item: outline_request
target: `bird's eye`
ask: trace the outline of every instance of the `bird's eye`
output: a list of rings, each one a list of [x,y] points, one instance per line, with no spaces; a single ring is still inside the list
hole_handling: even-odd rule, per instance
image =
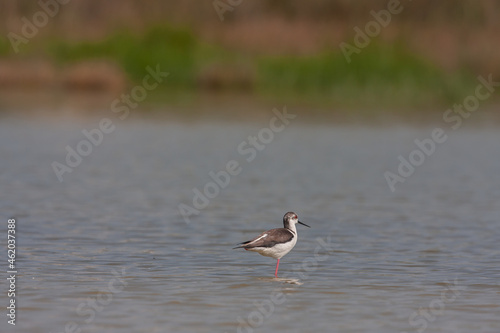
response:
[[[297,219],[298,218],[297,215],[294,215],[294,219]]]

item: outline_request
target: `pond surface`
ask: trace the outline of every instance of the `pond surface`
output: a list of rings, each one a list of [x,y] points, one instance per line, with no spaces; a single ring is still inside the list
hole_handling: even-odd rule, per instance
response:
[[[52,165],[54,161],[66,166],[66,146],[88,153],[82,130],[96,128],[99,122],[55,124],[4,120],[0,125],[0,206],[5,236],[8,217],[17,219],[17,325],[12,327],[3,315],[1,329],[27,333],[50,332],[283,332],[500,332],[500,132],[496,129],[462,128],[456,131],[443,127],[448,139],[443,143],[435,143],[435,151],[430,156],[413,153],[413,161],[425,160],[391,190],[384,175],[387,170],[398,176],[399,154],[406,160],[417,147],[414,140],[430,138],[433,128],[329,126],[304,125],[294,120],[280,131],[268,123],[116,123],[112,133],[104,133],[98,145],[58,181]],[[278,280],[274,278],[275,259],[231,248],[267,229],[280,227],[286,211],[294,211],[311,229],[298,225],[299,241],[293,250],[281,260]],[[1,279],[3,312],[8,304],[6,278]]]

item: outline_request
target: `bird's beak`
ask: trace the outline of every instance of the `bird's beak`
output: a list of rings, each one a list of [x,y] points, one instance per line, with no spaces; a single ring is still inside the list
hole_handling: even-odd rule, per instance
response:
[[[310,226],[306,224],[299,221],[298,222],[298,223],[305,226],[310,228]]]

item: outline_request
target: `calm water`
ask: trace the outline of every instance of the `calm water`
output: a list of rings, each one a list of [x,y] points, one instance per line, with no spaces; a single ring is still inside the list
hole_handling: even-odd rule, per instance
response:
[[[392,193],[383,175],[386,170],[397,172],[399,154],[407,157],[416,147],[413,139],[429,138],[432,128],[385,128],[306,126],[297,121],[278,134],[248,162],[253,153],[239,154],[238,148],[268,124],[183,124],[121,123],[75,168],[59,182],[51,166],[52,161],[64,163],[66,144],[74,148],[85,138],[81,130],[96,127],[97,122],[76,124],[2,122],[0,126],[1,185],[0,204],[4,236],[8,217],[17,218],[18,255],[17,298],[17,332],[322,332],[500,332],[500,132],[496,129],[445,129],[449,137],[404,183],[398,183]],[[281,260],[279,279],[273,279],[275,260],[232,248],[236,243],[247,240],[264,230],[280,226],[284,212],[294,210],[310,229],[299,226],[299,240],[294,250]],[[223,170],[231,159],[237,161],[241,171],[187,223],[177,209],[180,204],[193,205],[194,187],[202,191],[211,180],[209,173]],[[6,278],[2,278],[2,332],[11,329],[6,320]],[[262,136],[269,142],[269,131]]]

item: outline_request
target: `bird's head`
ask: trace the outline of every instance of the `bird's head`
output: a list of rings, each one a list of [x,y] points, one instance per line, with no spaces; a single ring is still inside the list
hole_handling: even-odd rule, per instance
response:
[[[283,219],[283,223],[286,228],[287,224],[292,225],[294,225],[298,223],[303,225],[307,227],[311,227],[306,224],[298,220],[298,217],[296,213],[292,212],[288,212],[284,215]]]

